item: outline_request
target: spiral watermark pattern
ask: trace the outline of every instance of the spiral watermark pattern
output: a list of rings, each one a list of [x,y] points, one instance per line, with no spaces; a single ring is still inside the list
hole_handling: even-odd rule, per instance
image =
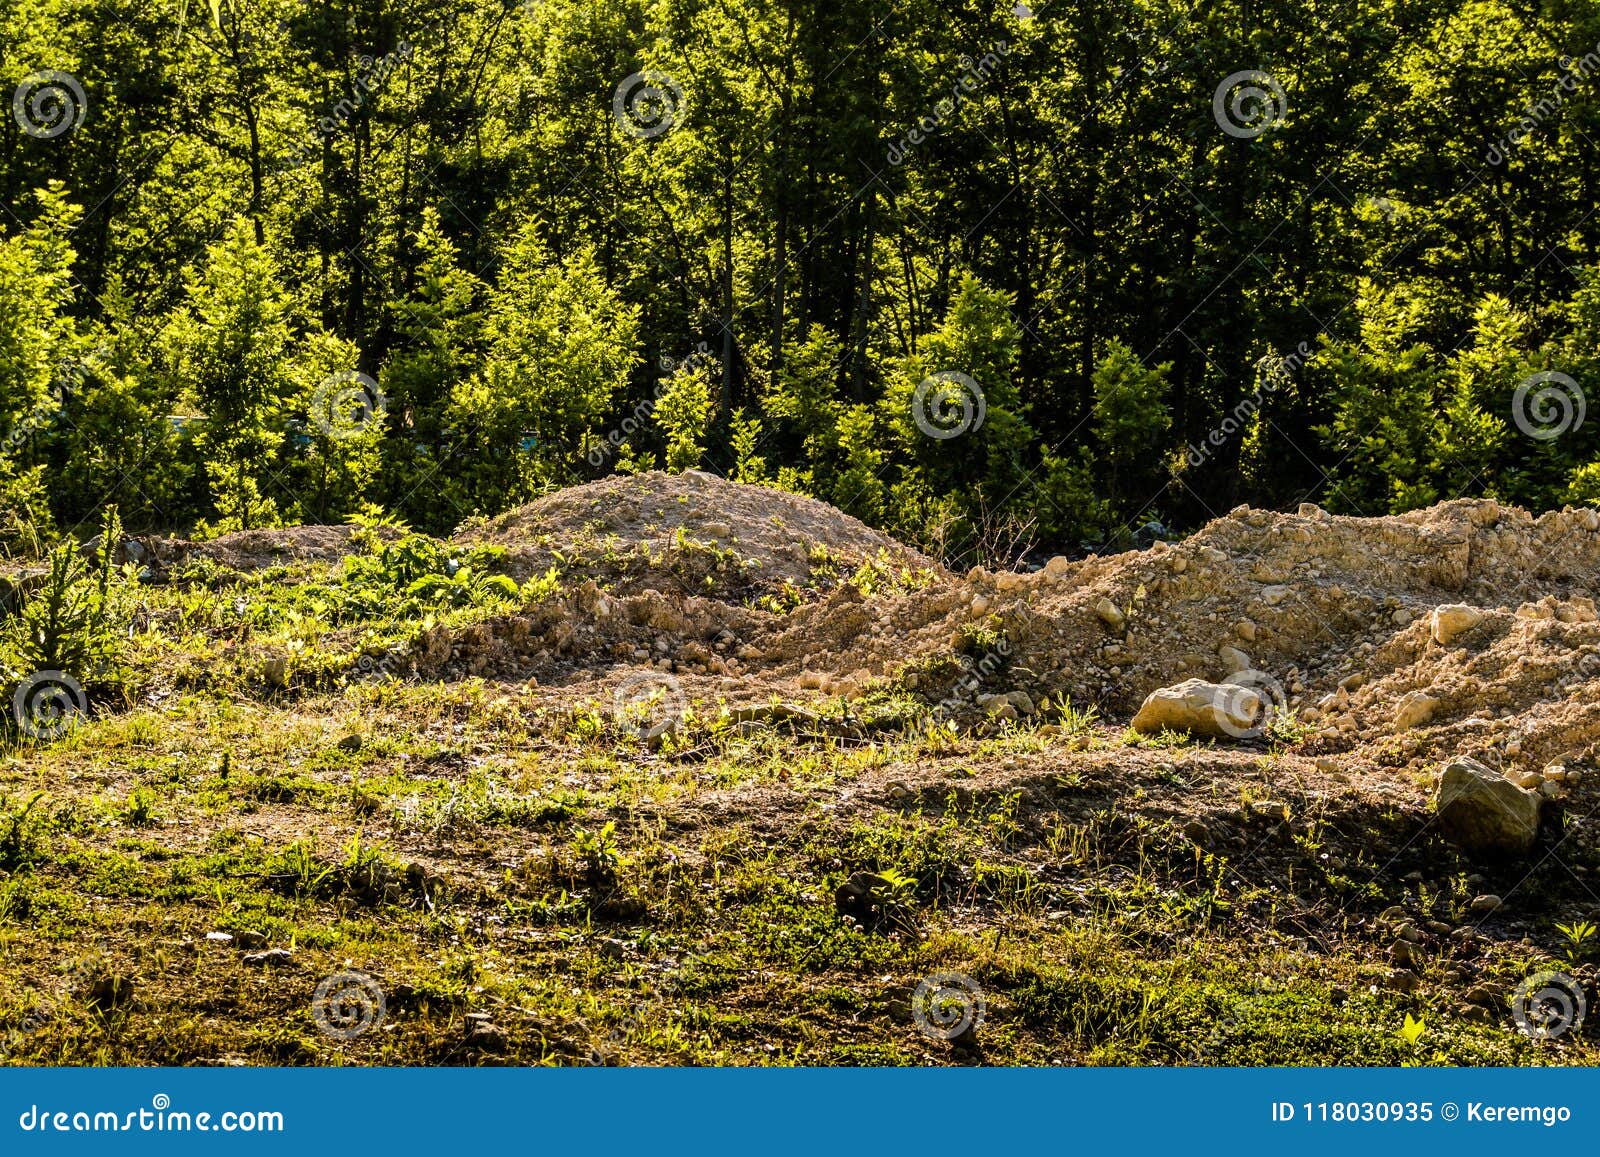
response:
[[[978,383],[969,375],[955,371],[940,371],[923,379],[913,393],[911,410],[914,422],[924,435],[937,440],[947,440],[981,428],[987,413],[985,394]]]
[[[976,1032],[983,1023],[986,1006],[981,988],[972,978],[960,973],[942,973],[927,977],[918,984],[912,999],[913,1018],[920,1032],[928,1036],[948,1040],[953,1040]]]
[[[353,370],[332,374],[321,382],[312,396],[311,419],[323,433],[334,440],[342,440],[359,436],[371,425],[381,421],[386,412],[387,400],[377,382],[369,375]]]
[[[1284,90],[1274,77],[1262,70],[1245,70],[1229,75],[1215,90],[1212,105],[1213,116],[1220,128],[1228,135],[1242,139],[1252,139],[1283,123],[1287,110],[1287,98]]]
[[[1282,683],[1270,674],[1253,668],[1236,672],[1217,685],[1212,704],[1217,725],[1228,734],[1239,739],[1256,739],[1264,735],[1274,719],[1287,709],[1288,695]]]
[[[679,681],[664,672],[647,671],[628,675],[613,692],[613,719],[620,728],[633,734],[643,741],[652,741],[675,729],[687,710],[684,695]]]
[[[1544,371],[1528,376],[1518,386],[1513,397],[1512,406],[1514,422],[1522,433],[1537,440],[1549,441],[1581,426],[1586,415],[1586,397],[1584,391],[1571,376],[1557,371]]]
[[[385,995],[380,985],[370,976],[362,972],[346,971],[333,974],[320,982],[313,996],[312,1015],[319,1029],[330,1038],[347,1041],[355,1039],[383,1022],[386,1012]]]
[[[1555,972],[1542,972],[1529,977],[1516,989],[1511,1004],[1513,1018],[1519,1031],[1534,1041],[1554,1040],[1568,1032],[1581,1029],[1586,1013],[1586,1001],[1582,984],[1571,976]]]
[[[19,728],[30,737],[45,742],[53,741],[68,733],[79,720],[87,716],[87,697],[81,684],[69,674],[54,669],[34,673],[22,681],[13,695],[13,714]]]
[[[684,89],[674,78],[665,73],[647,70],[633,73],[620,82],[613,94],[613,112],[616,122],[623,131],[638,139],[649,139],[661,136],[671,131],[680,118],[684,102]]]
[[[14,91],[12,109],[15,121],[25,135],[39,139],[51,139],[81,125],[87,111],[87,97],[81,85],[71,74],[54,70],[44,70],[30,74],[22,80]]]

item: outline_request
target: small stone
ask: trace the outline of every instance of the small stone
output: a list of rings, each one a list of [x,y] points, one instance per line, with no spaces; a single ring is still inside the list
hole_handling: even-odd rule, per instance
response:
[[[477,1019],[469,1015],[465,1042],[467,1047],[480,1051],[496,1053],[502,1052],[507,1046],[509,1042],[506,1032],[487,1018],[487,1014],[477,1014]]]
[[[1044,570],[1047,576],[1054,579],[1063,576],[1071,567],[1070,561],[1064,556],[1057,555],[1049,559],[1045,565]]]
[[[361,735],[353,733],[340,739],[337,744],[339,750],[350,753],[358,752],[362,748],[363,742]]]
[[[234,937],[229,933],[218,931],[210,931],[205,934],[205,940],[209,942],[224,945],[228,945],[233,943]]]
[[[267,942],[267,936],[259,931],[246,930],[235,933],[235,940],[240,948],[260,948],[265,946]]]
[[[1420,691],[1414,691],[1407,694],[1400,702],[1396,711],[1395,725],[1398,730],[1406,730],[1423,725],[1429,721],[1438,705],[1438,700]]]
[[[1248,642],[1254,642],[1257,636],[1257,628],[1254,622],[1247,620],[1242,620],[1235,625],[1235,633],[1242,639]]]
[[[293,956],[289,950],[281,948],[275,948],[260,952],[247,954],[241,959],[245,965],[255,967],[277,967],[286,965],[292,962]]]
[[[1100,598],[1095,607],[1095,613],[1106,626],[1117,632],[1121,632],[1125,625],[1125,614],[1108,598]]]
[[[1391,962],[1397,967],[1410,968],[1415,962],[1412,944],[1407,941],[1399,940],[1392,945],[1389,953]]]
[[[288,666],[289,662],[287,656],[271,656],[263,661],[262,671],[264,681],[269,687],[278,688],[286,687],[288,682]]]
[[[1537,790],[1544,781],[1544,777],[1536,771],[1527,770],[1508,773],[1507,778],[1525,790]]]
[[[1404,993],[1409,993],[1415,990],[1420,984],[1420,979],[1414,972],[1404,968],[1391,969],[1384,977],[1384,987]]]
[[[1472,1005],[1487,1008],[1492,1008],[1499,1004],[1499,994],[1491,987],[1479,984],[1468,989],[1465,995],[1465,1000]]]
[[[1206,561],[1215,564],[1221,564],[1229,561],[1229,555],[1224,551],[1215,547],[1207,546],[1200,549],[1200,555]]]
[[[1233,674],[1252,669],[1252,663],[1249,656],[1240,649],[1226,645],[1218,649],[1218,655],[1229,674]]]
[[[1501,897],[1490,894],[1476,896],[1470,903],[1470,910],[1475,913],[1482,914],[1489,914],[1498,910],[1503,904]]]
[[[1450,604],[1437,607],[1432,614],[1432,638],[1441,645],[1448,646],[1457,638],[1479,624],[1483,618],[1482,612],[1476,608],[1465,604]]]
[[[597,947],[598,953],[603,959],[620,960],[625,954],[625,943],[617,938],[603,938],[598,943]]]

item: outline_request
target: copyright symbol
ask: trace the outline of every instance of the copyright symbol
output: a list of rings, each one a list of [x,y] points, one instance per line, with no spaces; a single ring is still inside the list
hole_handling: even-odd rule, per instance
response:
[[[1441,1115],[1444,1121],[1455,1121],[1459,1116],[1459,1108],[1454,1102],[1445,1102],[1441,1108]]]

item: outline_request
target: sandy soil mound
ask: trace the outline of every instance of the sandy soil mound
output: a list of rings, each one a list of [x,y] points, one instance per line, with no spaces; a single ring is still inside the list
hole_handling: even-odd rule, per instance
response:
[[[879,686],[906,689],[965,717],[982,717],[990,695],[1022,691],[1017,710],[1065,697],[1125,722],[1152,691],[1188,679],[1248,679],[1281,708],[1292,708],[1320,752],[1357,750],[1401,766],[1460,751],[1506,766],[1532,766],[1590,750],[1600,736],[1600,633],[1593,602],[1600,589],[1600,514],[1590,509],[1532,515],[1488,501],[1457,501],[1399,516],[1371,519],[1335,517],[1311,505],[1289,515],[1240,507],[1182,542],[1073,563],[1059,558],[1037,572],[953,575],[821,503],[693,474],[615,479],[560,494],[489,524],[484,539],[510,544],[533,570],[557,556],[653,559],[644,569],[572,569],[568,577],[594,576],[534,624],[523,622],[514,645],[490,625],[466,652],[479,673],[556,666],[573,678],[595,678],[600,667],[643,663],[674,674],[723,676],[727,695],[816,692],[851,697]],[[728,597],[725,589],[700,590],[669,564],[678,529],[757,560],[757,580],[812,584],[796,607]],[[908,568],[888,581],[850,582],[848,563],[876,556],[903,560]],[[817,582],[817,558],[827,557],[832,582]],[[1440,614],[1459,627],[1437,631]],[[437,655],[461,656],[441,643]]]
[[[555,566],[627,590],[659,590],[724,598],[777,588],[828,583],[870,559],[880,559],[895,568],[936,569],[935,562],[821,501],[774,489],[736,484],[698,470],[675,474],[657,472],[608,478],[555,493],[458,534],[459,542],[502,544],[511,552],[511,571],[520,578]]]

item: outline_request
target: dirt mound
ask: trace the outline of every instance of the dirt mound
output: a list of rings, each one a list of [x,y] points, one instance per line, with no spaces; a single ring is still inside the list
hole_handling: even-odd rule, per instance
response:
[[[1589,747],[1600,737],[1600,629],[1592,603],[1600,586],[1600,515],[1591,510],[1552,512],[1539,517],[1489,501],[1457,501],[1405,515],[1373,519],[1333,517],[1310,505],[1291,515],[1240,508],[1178,544],[1069,564],[1065,559],[1031,575],[981,572],[925,590],[857,600],[842,590],[832,603],[801,608],[765,643],[766,660],[809,682],[894,674],[914,687],[921,683],[916,667],[943,654],[981,676],[965,698],[1010,687],[1069,696],[1117,718],[1130,715],[1151,691],[1189,678],[1250,680],[1309,725],[1326,751],[1387,743],[1391,758],[1426,754],[1442,746],[1532,764]],[[1475,625],[1441,642],[1431,626],[1438,607],[1462,606]]]
[[[827,587],[871,559],[894,569],[937,570],[935,562],[821,501],[771,488],[737,484],[697,470],[678,474],[657,472],[613,477],[558,492],[459,533],[458,542],[499,544],[510,551],[510,571],[520,579],[555,567],[576,577],[582,575],[626,591],[652,590],[733,599],[784,588]]]

